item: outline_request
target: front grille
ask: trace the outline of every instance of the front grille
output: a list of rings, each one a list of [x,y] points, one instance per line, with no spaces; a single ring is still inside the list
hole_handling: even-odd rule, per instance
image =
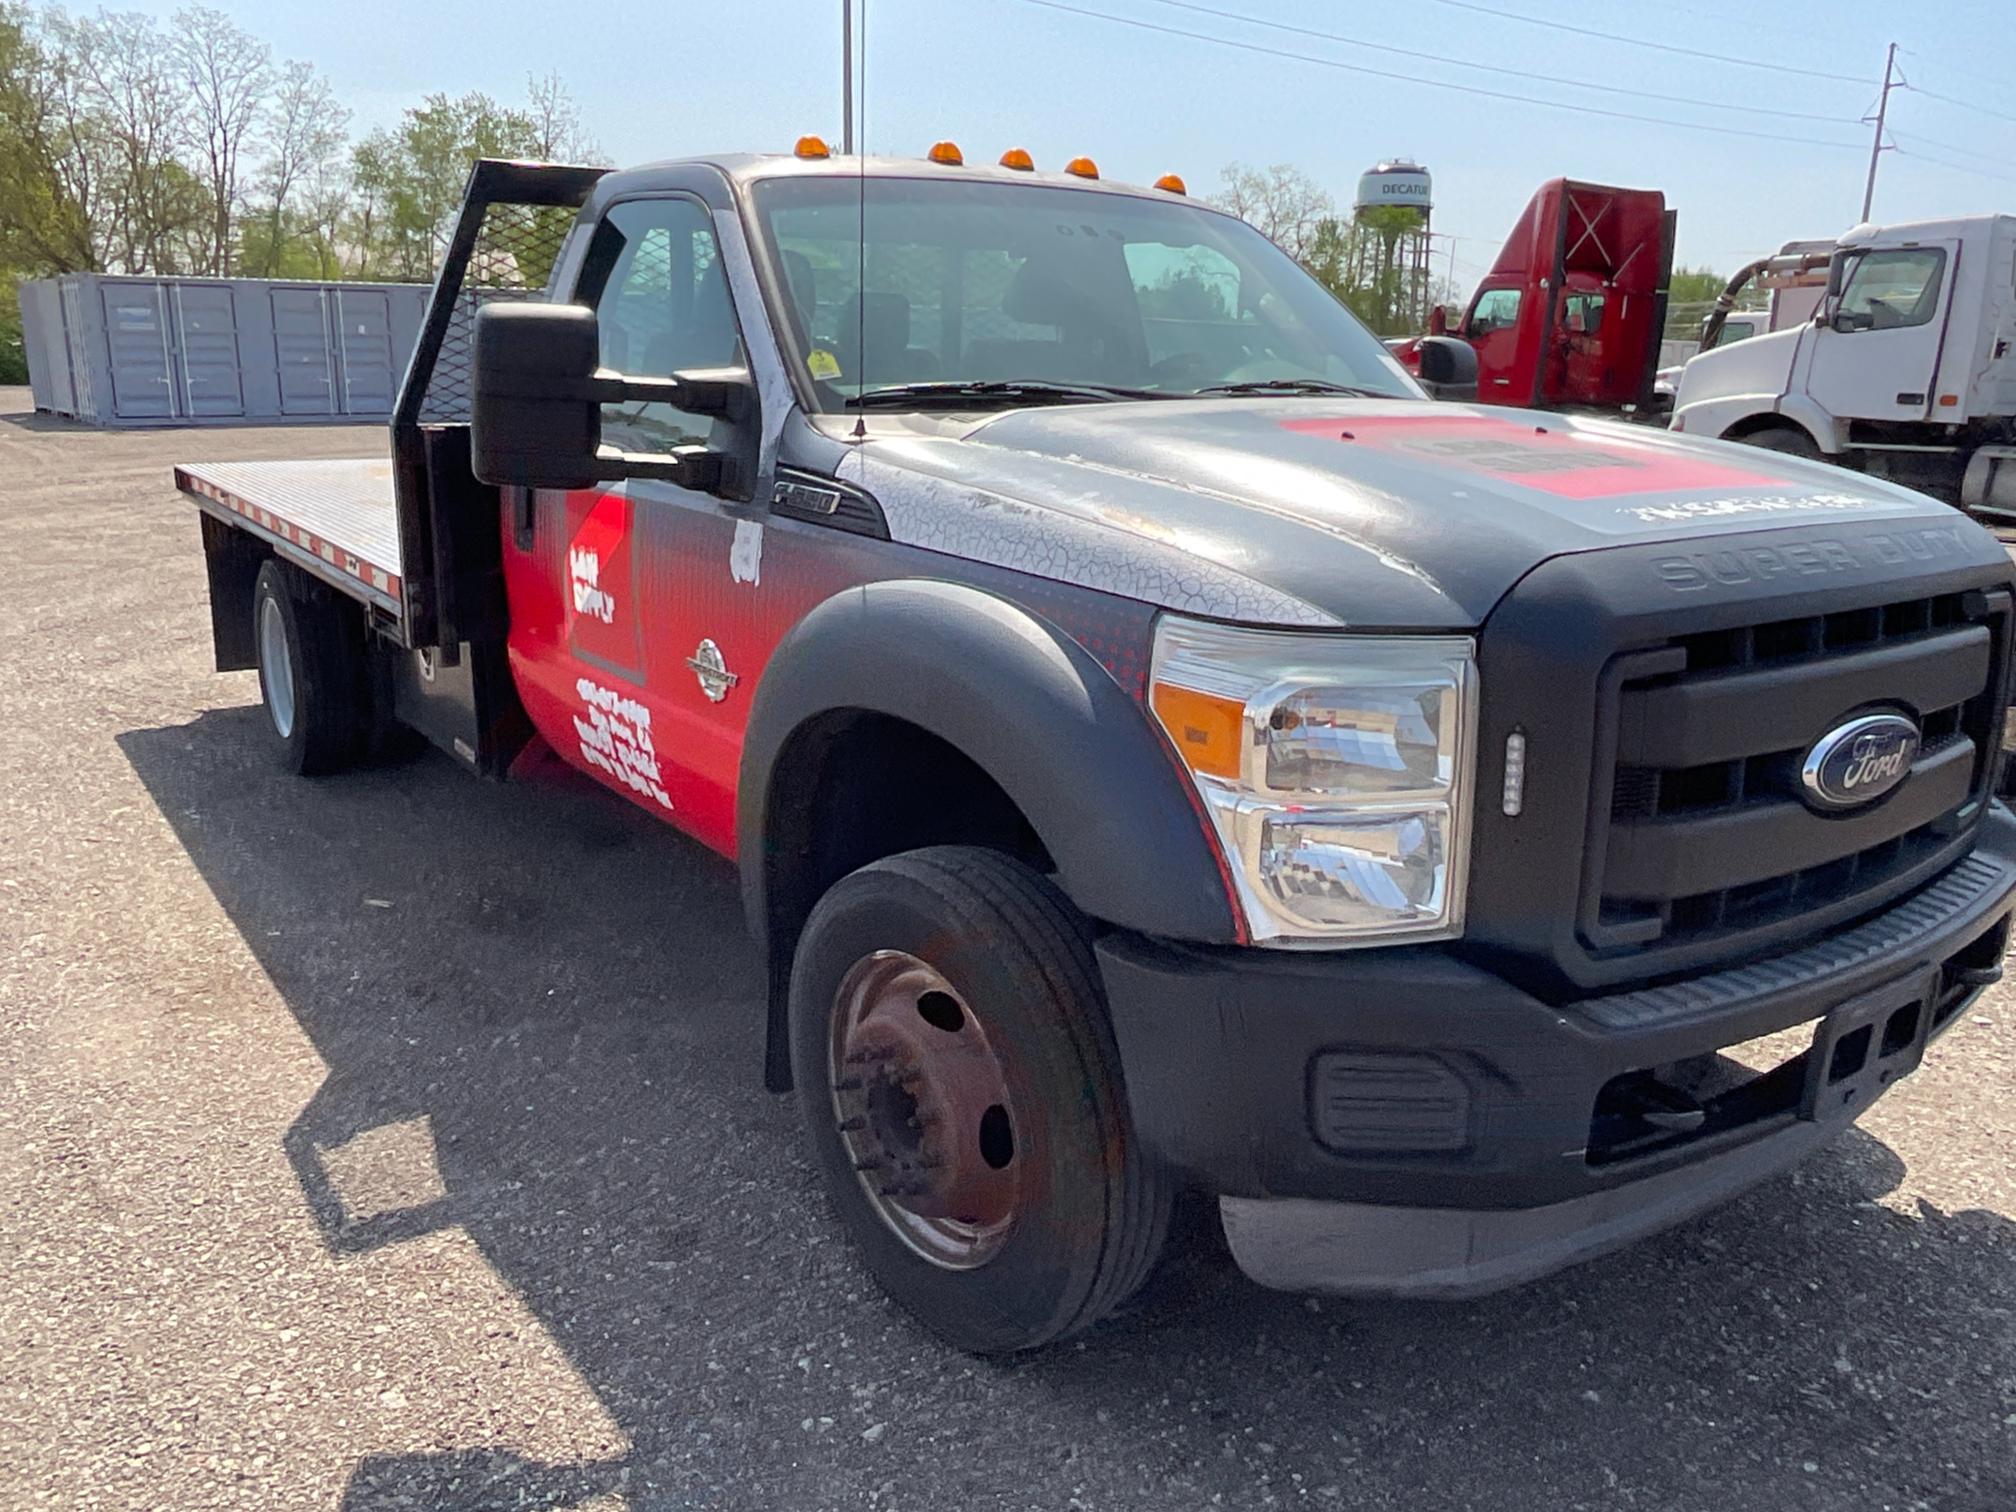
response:
[[[1664,953],[1739,942],[1810,916],[1822,928],[1879,905],[1946,863],[1982,813],[1999,748],[2011,605],[2005,592],[1966,591],[1679,636],[1611,658],[1599,683],[1596,782],[1578,926],[1584,945],[1599,957],[1644,956],[1650,972]],[[1800,799],[1802,761],[1815,739],[1856,713],[1898,710],[1918,721],[1922,744],[1908,779],[1868,807],[1834,815],[1816,813]]]

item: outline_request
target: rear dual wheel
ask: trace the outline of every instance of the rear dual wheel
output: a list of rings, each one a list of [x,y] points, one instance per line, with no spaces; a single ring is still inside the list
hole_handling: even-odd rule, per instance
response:
[[[260,567],[253,593],[253,627],[261,694],[282,768],[299,775],[320,775],[344,769],[361,759],[370,744],[373,727],[367,647],[356,608],[286,563],[271,558]]]
[[[814,910],[799,944],[791,986],[790,1033],[796,1091],[829,1195],[875,1277],[898,1302],[954,1345],[987,1354],[1036,1347],[1088,1327],[1131,1294],[1149,1274],[1165,1237],[1173,1188],[1134,1137],[1084,920],[1045,877],[1000,852],[945,846],[911,852],[865,866],[836,884]]]

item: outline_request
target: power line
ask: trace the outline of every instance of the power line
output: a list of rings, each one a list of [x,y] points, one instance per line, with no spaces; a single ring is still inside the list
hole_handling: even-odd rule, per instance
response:
[[[1900,47],[1900,54],[1931,66],[1935,74],[1948,73],[1996,88],[2006,87],[2009,80],[1960,68],[1945,61],[1914,49]]]
[[[1355,74],[1586,115],[1774,142],[1860,151],[1859,143],[1800,137],[1630,113],[1403,74],[1177,28],[1063,3],[1059,0],[1021,0],[1025,4],[1262,55]]]
[[[1954,171],[2009,183],[2016,183],[2016,176],[1995,173],[1988,170],[1953,162],[1900,145],[1893,149],[1905,157],[1932,164]]]
[[[1467,0],[1435,0],[1440,4],[1516,22],[1658,51],[1736,66],[1740,66],[1837,81],[1867,84],[1868,77],[1806,68],[1714,53],[1617,34],[1505,10]]]
[[[1902,86],[1926,97],[2001,120],[2016,123],[2016,116],[1965,100],[1927,89],[1922,86],[1913,84],[1906,84]]]
[[[1957,153],[1967,156],[1978,157],[1997,164],[2009,164],[2012,155],[2008,152],[1991,153],[1926,137],[1912,129],[1907,131],[1908,139],[1944,151]]]
[[[1837,124],[1857,124],[1842,116],[1721,102],[1680,95],[1666,94],[1633,87],[1613,86],[1572,78],[1476,62],[1364,40],[1338,33],[1319,30],[1183,0],[1151,0],[1157,4],[1286,33],[1402,57],[1494,74],[1646,100],[1662,101],[1711,110],[1731,110],[1760,115]]]

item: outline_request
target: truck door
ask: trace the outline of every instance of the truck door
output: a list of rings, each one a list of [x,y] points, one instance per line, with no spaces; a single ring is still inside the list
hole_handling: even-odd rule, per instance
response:
[[[1479,401],[1494,403],[1523,402],[1525,387],[1517,383],[1519,328],[1522,291],[1515,287],[1482,290],[1477,296],[1464,325],[1463,334],[1479,355]]]
[[[595,777],[716,848],[732,854],[736,775],[753,676],[757,581],[761,534],[754,510],[663,482],[636,479],[577,492],[540,494],[530,556],[507,551],[513,606],[510,644],[528,714],[557,751]],[[618,202],[594,232],[573,297],[597,311],[602,366],[635,377],[665,377],[677,370],[742,364],[742,342],[710,214],[698,199],[668,195]],[[626,452],[659,452],[706,441],[712,421],[661,403],[604,405],[603,441]],[[759,481],[755,497],[768,498],[768,479]]]
[[[1555,337],[1561,357],[1559,400],[1566,403],[1608,404],[1615,401],[1611,365],[1606,358],[1603,327],[1608,291],[1604,288],[1569,290],[1562,299],[1562,323]]]
[[[1935,375],[1949,306],[1958,242],[1946,241],[1852,253],[1838,276],[1839,293],[1823,307],[1823,321],[1812,330],[1804,386],[1807,393],[1827,412],[1842,419],[1923,420],[1929,416]]]

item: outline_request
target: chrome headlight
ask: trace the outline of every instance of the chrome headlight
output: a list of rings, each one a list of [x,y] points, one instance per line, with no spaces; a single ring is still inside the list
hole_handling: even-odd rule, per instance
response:
[[[1325,635],[1242,629],[1165,615],[1158,623],[1151,686],[1152,707],[1196,784],[1231,866],[1251,935],[1256,943],[1349,945],[1459,936],[1463,927],[1477,682],[1473,643],[1468,638]]]

